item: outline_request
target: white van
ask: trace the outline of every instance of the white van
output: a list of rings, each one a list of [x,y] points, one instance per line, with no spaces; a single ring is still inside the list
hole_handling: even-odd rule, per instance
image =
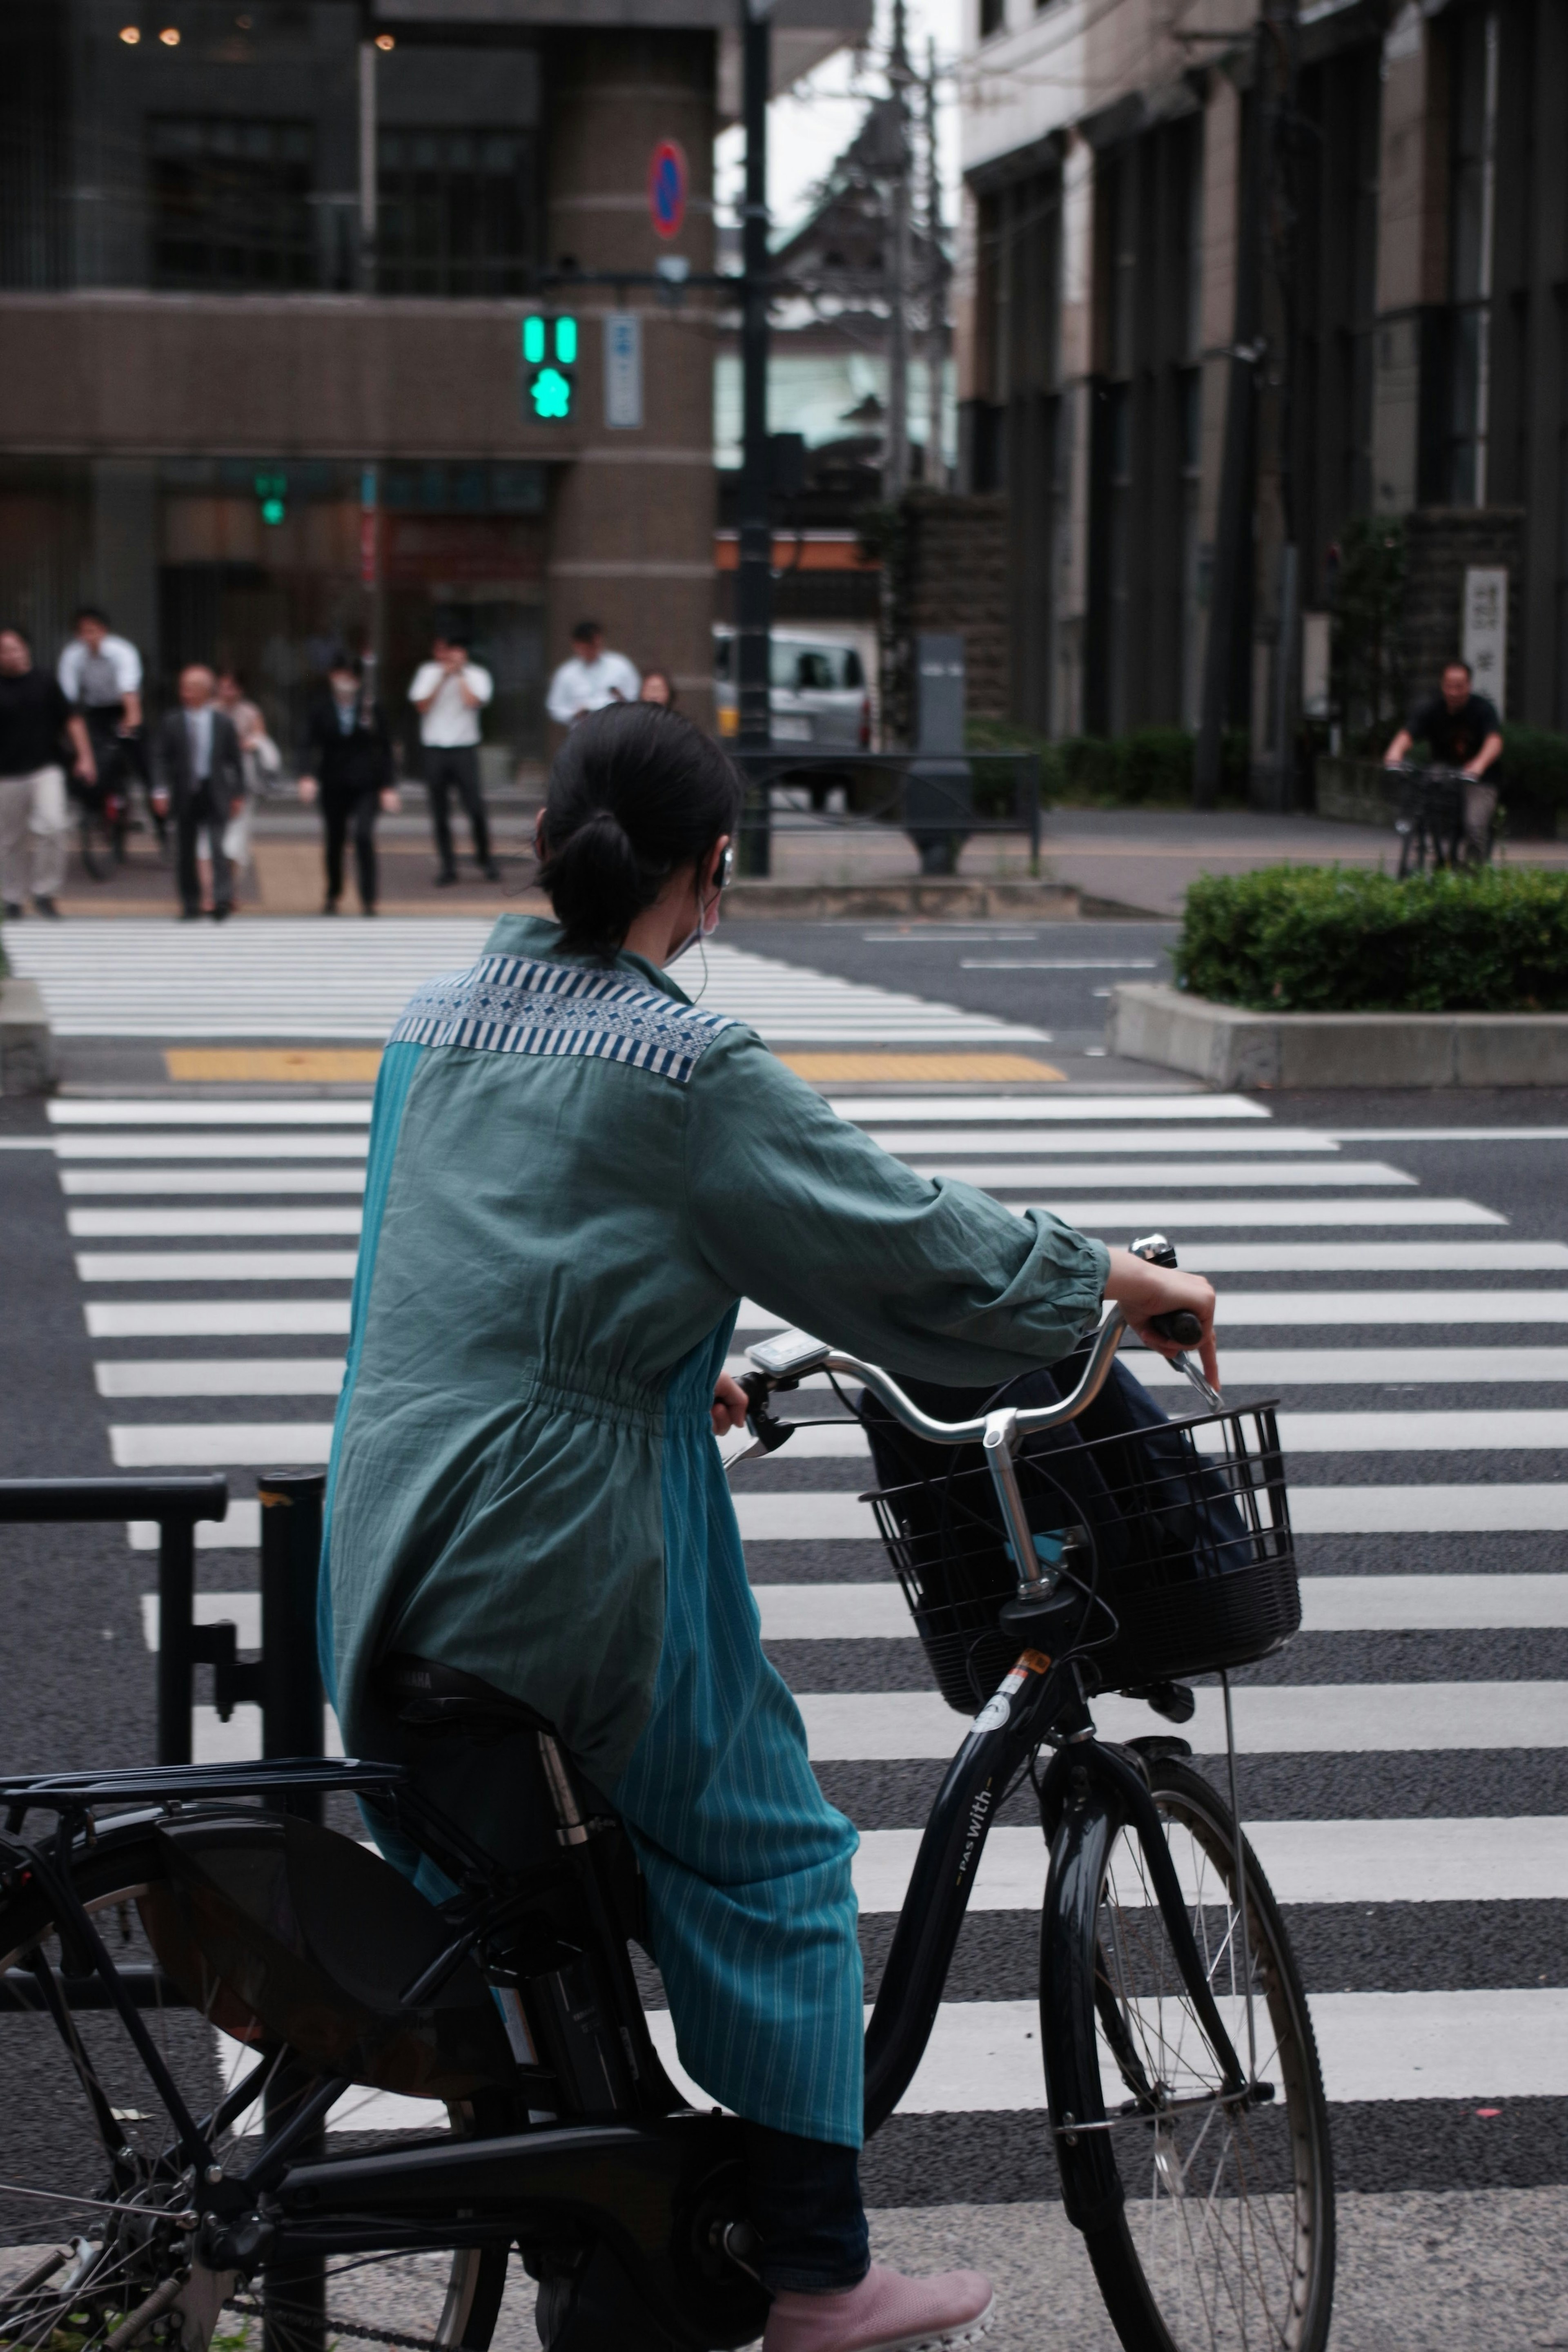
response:
[[[870,649],[855,642],[861,632],[831,636],[799,629],[776,628],[771,635],[770,739],[775,745],[851,751],[872,749],[873,705],[867,667]],[[734,631],[724,626],[715,630],[715,691],[720,737],[731,741],[738,732]]]

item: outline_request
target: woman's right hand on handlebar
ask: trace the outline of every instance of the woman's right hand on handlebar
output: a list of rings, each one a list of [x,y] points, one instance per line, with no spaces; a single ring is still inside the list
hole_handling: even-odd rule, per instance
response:
[[[1197,1348],[1204,1375],[1213,1388],[1220,1385],[1214,1327],[1216,1301],[1212,1286],[1203,1277],[1155,1265],[1127,1250],[1113,1248],[1109,1251],[1110,1267],[1103,1296],[1120,1306],[1132,1330],[1142,1344],[1169,1358],[1182,1351],[1178,1345],[1151,1328],[1153,1319],[1176,1311],[1195,1315],[1202,1329]]]

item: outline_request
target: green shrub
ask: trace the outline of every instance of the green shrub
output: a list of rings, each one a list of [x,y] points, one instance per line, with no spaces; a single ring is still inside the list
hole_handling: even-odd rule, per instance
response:
[[[1568,806],[1568,736],[1545,730],[1507,723],[1503,730],[1504,751],[1499,767],[1503,800],[1512,797],[1544,806]]]
[[[1195,738],[1185,729],[1172,725],[1148,726],[1118,737],[1075,736],[1052,740],[1009,721],[976,719],[967,724],[967,744],[972,755],[1009,750],[1036,750],[1041,758],[1041,798],[1048,803],[1105,806],[1191,806]],[[1222,743],[1221,798],[1246,801],[1250,743],[1246,730],[1229,730]]]
[[[1238,876],[1203,876],[1188,890],[1182,934],[1173,959],[1178,984],[1207,999],[1264,1011],[1568,1011],[1568,875],[1531,868],[1490,868],[1478,875],[1440,873],[1400,883],[1386,874],[1352,867],[1273,866]]]

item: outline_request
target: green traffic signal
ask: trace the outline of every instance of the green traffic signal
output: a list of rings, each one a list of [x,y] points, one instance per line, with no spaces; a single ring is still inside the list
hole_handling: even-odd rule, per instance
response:
[[[529,389],[535,413],[541,420],[560,421],[570,417],[572,401],[572,387],[570,380],[553,365],[546,365],[538,370]]]
[[[253,479],[263,524],[269,526],[280,525],[287,520],[287,478],[286,474],[257,473]]]

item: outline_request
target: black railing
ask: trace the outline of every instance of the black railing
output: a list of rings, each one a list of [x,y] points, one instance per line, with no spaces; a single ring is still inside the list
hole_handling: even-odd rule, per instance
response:
[[[237,1630],[232,1622],[195,1623],[195,1525],[225,1519],[230,1503],[226,1478],[221,1475],[0,1480],[0,1524],[89,1523],[150,1519],[158,1526],[157,1763],[163,1766],[191,1763],[195,1668],[204,1664],[213,1667],[213,1696],[220,1720],[228,1720],[236,1704],[259,1703],[265,1757],[319,1758],[324,1752],[323,1705],[316,1652],[315,1616],[325,1479],[319,1470],[290,1470],[266,1474],[258,1480],[263,1648],[259,1662],[239,1662]],[[289,1801],[298,1810],[319,1802],[303,1796]]]
[[[1033,751],[946,754],[798,749],[774,742],[765,751],[728,748],[747,785],[741,823],[739,864],[743,876],[763,878],[771,871],[771,835],[782,833],[904,831],[915,843],[927,874],[952,873],[962,842],[974,835],[1027,835],[1030,875],[1039,874],[1041,829],[1040,757]],[[789,782],[804,783],[812,794],[810,810],[774,809],[772,789]],[[844,787],[843,811],[828,810],[825,800],[835,784]]]

